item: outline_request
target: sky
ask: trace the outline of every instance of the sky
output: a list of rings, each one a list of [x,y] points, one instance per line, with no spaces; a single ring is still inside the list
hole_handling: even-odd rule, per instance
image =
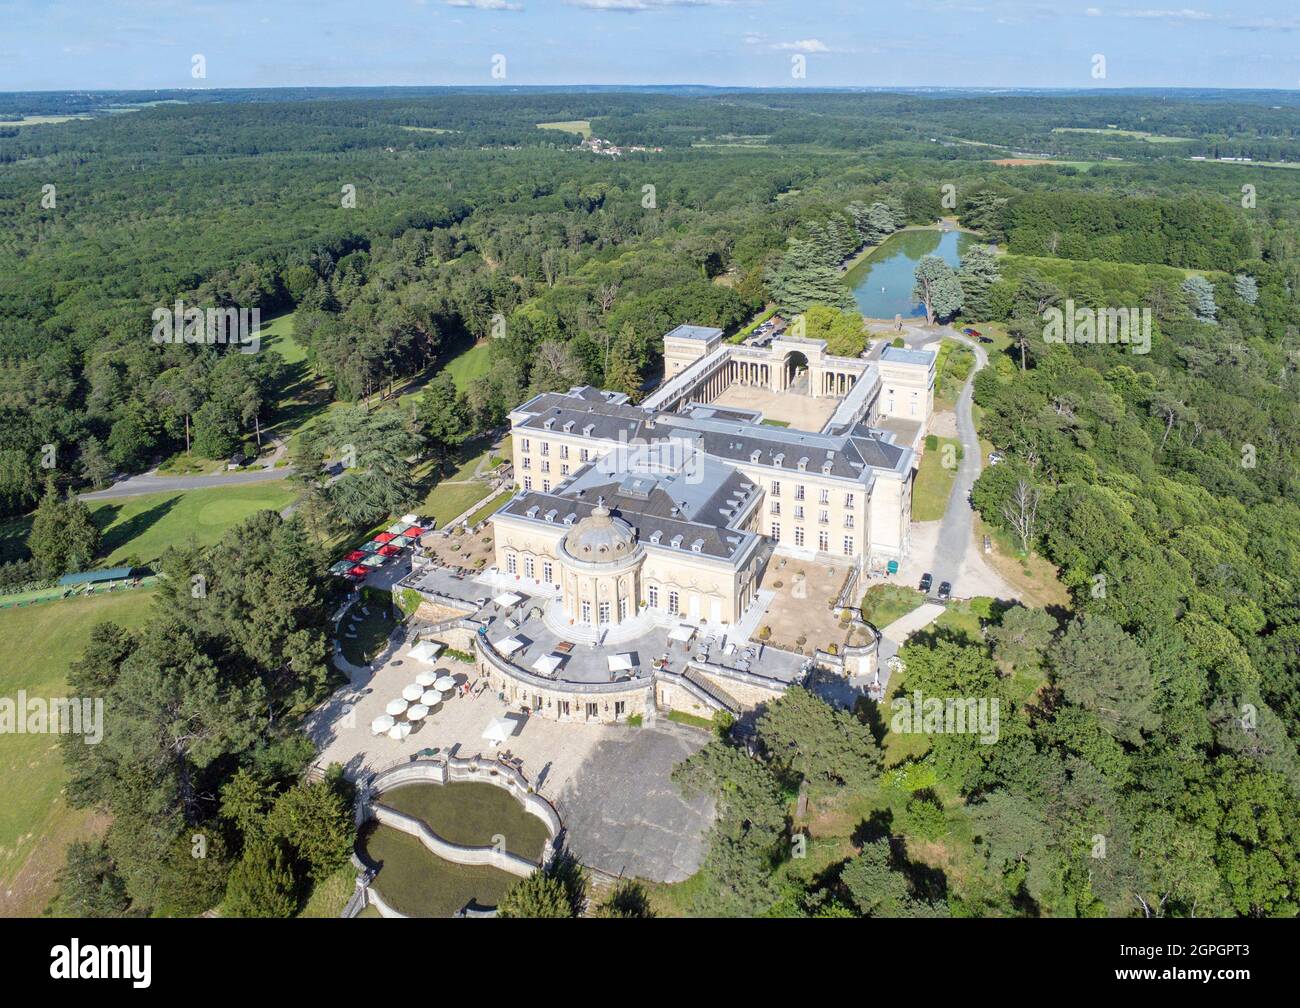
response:
[[[1186,0],[1196,6],[1141,6],[1146,0],[1118,4],[1043,0],[483,0],[0,0],[0,91],[225,87],[410,85],[691,84],[764,87],[1144,87],[1151,86],[1300,88],[1300,4],[1295,0]],[[204,76],[194,76],[200,56]]]

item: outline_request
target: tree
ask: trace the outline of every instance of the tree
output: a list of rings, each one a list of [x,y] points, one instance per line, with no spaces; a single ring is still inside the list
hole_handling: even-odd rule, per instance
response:
[[[1204,277],[1199,275],[1192,275],[1183,281],[1181,289],[1190,298],[1193,311],[1199,321],[1211,324],[1216,324],[1217,306],[1215,302],[1213,285]]]
[[[1056,620],[1043,609],[1028,609],[1022,605],[1016,605],[1005,611],[999,624],[989,628],[988,635],[994,646],[997,657],[1013,667],[1035,666],[1040,662],[1056,628]]]
[[[957,278],[962,290],[962,311],[964,316],[975,320],[991,318],[993,311],[990,296],[991,289],[1000,278],[996,253],[990,245],[975,245],[966,251],[962,258]]]
[[[333,510],[341,520],[352,526],[369,525],[406,510],[417,500],[409,458],[417,447],[417,440],[407,429],[400,412],[388,408],[369,412],[363,405],[335,411],[332,420],[332,440],[345,466],[344,474],[332,485],[330,493]]]
[[[915,284],[912,294],[913,300],[923,303],[926,313],[927,324],[932,324],[938,319],[951,317],[961,309],[963,296],[962,288],[955,273],[945,260],[937,256],[925,256],[919,262],[915,271]]]
[[[52,476],[47,481],[46,490],[38,506],[28,538],[28,546],[43,576],[49,578],[89,568],[92,564],[99,545],[100,532],[91,519],[89,509],[70,492],[64,499],[60,497]]]
[[[894,867],[891,843],[886,837],[863,845],[862,852],[841,867],[840,882],[854,905],[864,917],[928,917],[949,915],[947,905],[942,901],[934,903],[916,897],[906,874]]]
[[[90,841],[73,841],[69,846],[65,865],[59,874],[58,891],[52,906],[54,913],[61,917],[92,918],[118,917],[126,913],[130,904],[123,881],[118,874],[103,839]]]
[[[102,443],[93,435],[89,435],[82,445],[80,461],[83,476],[95,490],[104,489],[109,483],[114,470]]]
[[[791,238],[783,258],[765,271],[764,280],[772,299],[785,312],[795,314],[805,311],[812,303],[848,310],[855,304],[834,264],[828,262],[813,240],[804,238]]]
[[[767,750],[775,767],[788,771],[816,786],[863,787],[873,780],[880,767],[882,758],[878,745],[868,727],[849,712],[834,708],[812,692],[795,685],[770,704],[757,723],[758,737]]]
[[[1036,538],[1037,528],[1037,515],[1041,497],[1040,491],[1026,479],[1018,479],[1012,490],[1010,496],[1003,504],[1002,515],[1008,526],[1019,539],[1022,552],[1027,554]]]
[[[242,918],[286,918],[294,916],[298,908],[297,886],[287,853],[279,841],[256,837],[246,846],[243,856],[230,872],[222,911],[228,916]]]
[[[604,918],[647,919],[656,917],[649,903],[645,888],[636,880],[625,879],[618,883],[606,899],[597,909],[595,916]]]
[[[353,811],[350,803],[342,792],[337,781],[320,780],[290,788],[278,798],[268,817],[267,830],[269,834],[283,839],[305,866],[312,881],[320,882],[348,863],[356,837]]]
[[[571,918],[579,916],[585,907],[587,882],[585,871],[569,853],[563,852],[555,857],[550,865],[539,869],[512,885],[506,892],[497,908],[499,917],[534,918]]]
[[[1147,657],[1139,644],[1117,624],[1105,616],[1085,613],[1070,624],[1050,654],[1056,683],[1070,702],[1095,712],[1104,728],[1119,740],[1137,745],[1142,743],[1142,733],[1153,729],[1160,719],[1155,710],[1155,686]]]
[[[805,330],[804,334],[807,338],[826,340],[828,352],[838,356],[857,357],[864,348],[866,339],[865,322],[858,312],[845,312],[825,305],[815,304],[809,306],[804,314]]]
[[[435,470],[440,471],[469,434],[469,413],[466,398],[457,388],[450,373],[442,370],[426,387],[416,405],[416,417],[423,429],[424,450],[434,460]]]

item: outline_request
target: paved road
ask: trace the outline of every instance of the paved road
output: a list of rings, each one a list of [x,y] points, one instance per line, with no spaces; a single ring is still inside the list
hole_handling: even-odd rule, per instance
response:
[[[973,512],[968,502],[968,496],[982,469],[982,454],[972,415],[973,381],[977,372],[988,364],[988,356],[983,346],[957,333],[949,327],[943,327],[942,334],[972,348],[976,362],[960,394],[955,408],[957,430],[963,453],[940,528],[933,571],[935,588],[944,581],[952,582],[954,595],[963,595],[962,590],[956,579],[964,564],[972,544],[973,528]]]
[[[202,476],[180,477],[163,477],[144,475],[127,478],[104,490],[78,495],[82,501],[98,501],[153,493],[190,490],[255,483],[284,479],[294,471],[292,465],[275,469],[225,472]]]

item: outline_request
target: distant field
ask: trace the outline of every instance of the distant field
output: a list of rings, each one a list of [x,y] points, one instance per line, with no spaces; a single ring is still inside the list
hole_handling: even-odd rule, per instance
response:
[[[408,131],[417,132],[422,132],[438,134],[450,134],[458,131],[442,128],[426,127],[403,125],[401,128]]]
[[[1073,167],[1086,172],[1101,162],[1093,161],[1072,161],[1049,159],[1023,158],[1003,158],[990,161],[995,166],[1014,167],[1019,167],[1043,165],[1049,165]]]
[[[94,117],[87,115],[32,115],[13,121],[0,121],[0,126],[23,126],[53,124],[58,124],[71,121],[89,120]]]
[[[99,832],[103,825],[96,813],[69,808],[62,795],[65,773],[54,734],[6,734],[0,745],[0,916],[40,914],[52,896],[56,874],[63,863],[67,842]],[[154,594],[149,589],[139,589],[0,611],[0,652],[6,656],[0,667],[0,695],[13,698],[21,688],[30,697],[50,698],[67,696],[66,675],[69,664],[83,653],[95,623],[108,620],[133,628],[144,624]]]
[[[585,138],[589,138],[592,134],[590,120],[571,120],[569,121],[561,121],[541,123],[537,124],[538,128],[556,130],[578,134]]]
[[[1053,129],[1053,133],[1073,133],[1114,136],[1132,139],[1142,139],[1152,143],[1165,143],[1192,142],[1194,138],[1154,134],[1149,132],[1117,129],[1099,128],[1087,128],[1059,127]]]
[[[286,481],[276,480],[261,483],[152,494],[91,503],[92,518],[102,531],[101,553],[106,554],[97,566],[114,566],[131,556],[145,564],[158,559],[168,545],[187,543],[192,539],[200,545],[210,545],[218,541],[226,530],[261,509],[281,510],[295,499],[298,491]]]

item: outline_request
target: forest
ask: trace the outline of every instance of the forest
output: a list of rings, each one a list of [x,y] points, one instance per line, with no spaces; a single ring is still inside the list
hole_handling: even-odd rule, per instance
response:
[[[966,625],[941,625],[907,645],[902,689],[1000,699],[1000,744],[947,734],[902,759],[891,756],[889,700],[844,712],[793,689],[741,740],[726,730],[677,771],[682,787],[714,794],[720,812],[704,867],[675,905],[687,913],[777,916],[1293,916],[1300,912],[1300,178],[1300,113],[1265,96],[1024,96],[758,93],[337,93],[220,94],[50,126],[0,127],[0,357],[0,508],[12,519],[44,510],[56,531],[81,521],[63,496],[183,452],[217,460],[252,442],[280,408],[286,364],[276,353],[150,340],[151,312],[176,301],[293,314],[292,334],[335,409],[319,436],[295,447],[304,504],[292,519],[262,513],[207,552],[179,547],[164,560],[170,586],[145,631],[100,628],[72,683],[107,694],[128,727],[71,767],[74,800],[116,813],[105,845],[76,848],[59,900],[66,913],[195,912],[223,898],[240,913],[266,910],[252,883],[273,875],[276,912],[293,912],[304,886],[336,869],[349,843],[341,782],[298,783],[309,754],[295,726],[329,688],[318,543],[398,514],[412,497],[408,459],[447,461],[465,438],[496,427],[525,395],[587,382],[638,396],[660,376],[659,338],[683,321],[737,332],[765,309],[852,308],[838,267],[894,230],[951,216],[994,248],[959,271],[944,315],[961,324],[1001,324],[1010,339],[974,381],[983,437],[1006,458],[981,476],[972,499],[983,520],[1056,568],[1070,603],[1044,608],[982,600]],[[1093,307],[1147,305],[1155,319],[1151,352],[1042,342],[1042,313],[1066,302]],[[849,850],[818,839],[790,809],[801,793],[820,811],[860,819]],[[578,135],[537,125],[580,120],[612,142],[665,148],[607,159],[577,148]],[[442,369],[457,350],[486,342],[489,373],[458,393]],[[364,472],[327,486],[316,475],[342,443],[361,446]],[[157,709],[186,711],[203,729],[179,745],[160,746]],[[7,96],[0,111],[97,112],[96,107]],[[210,832],[220,856],[192,865],[182,851],[193,830]],[[1229,154],[1291,163],[1291,169],[1190,161]],[[202,573],[220,604],[195,607],[183,589]],[[1068,161],[1002,167],[1003,147]],[[95,552],[64,547],[59,565],[92,565]],[[406,403],[390,393],[398,384],[424,392]],[[1162,144],[1105,130],[1183,138]]]

